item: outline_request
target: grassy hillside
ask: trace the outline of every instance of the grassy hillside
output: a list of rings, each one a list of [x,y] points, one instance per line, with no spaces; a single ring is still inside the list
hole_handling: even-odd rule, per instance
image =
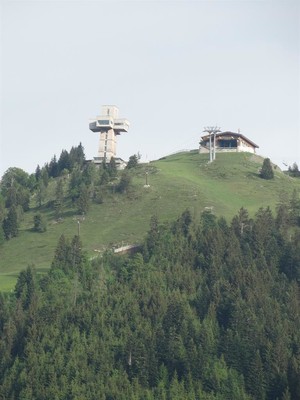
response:
[[[93,204],[85,218],[79,217],[66,205],[64,217],[61,223],[56,223],[52,210],[43,210],[48,222],[47,233],[33,233],[33,215],[38,211],[33,208],[25,215],[18,237],[6,242],[0,249],[0,290],[10,290],[14,285],[18,272],[30,264],[34,264],[38,270],[42,272],[49,268],[58,239],[62,233],[71,238],[77,233],[79,224],[81,238],[84,248],[91,257],[98,255],[103,249],[124,244],[140,243],[148,229],[150,217],[156,214],[161,222],[176,218],[187,207],[196,217],[207,207],[212,207],[214,214],[231,219],[243,205],[252,216],[259,208],[269,206],[274,209],[280,193],[284,192],[291,193],[294,188],[300,189],[300,180],[286,176],[279,169],[275,169],[275,179],[270,181],[263,180],[257,175],[264,159],[247,153],[225,154],[218,154],[215,163],[207,164],[208,156],[193,151],[188,153],[179,153],[151,163],[147,165],[141,165],[133,174],[133,189],[128,195],[112,194],[109,198],[105,198],[103,204]],[[144,188],[146,171],[148,171],[148,188]]]

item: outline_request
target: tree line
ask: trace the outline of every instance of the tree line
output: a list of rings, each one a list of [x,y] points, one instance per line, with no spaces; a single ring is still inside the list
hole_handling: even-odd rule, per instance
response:
[[[34,174],[29,174],[19,168],[9,168],[2,177],[0,185],[0,244],[17,236],[19,231],[19,227],[25,213],[31,208],[35,207],[37,211],[33,219],[33,230],[43,233],[47,230],[47,222],[41,211],[47,209],[52,209],[54,219],[59,220],[63,217],[66,206],[73,208],[75,213],[83,214],[87,213],[92,202],[100,203],[113,192],[126,193],[131,185],[131,177],[130,170],[138,167],[139,155],[131,156],[124,171],[118,171],[115,159],[111,158],[109,163],[104,162],[97,168],[94,163],[86,161],[83,148],[81,144],[71,148],[70,152],[63,149],[59,158],[53,157],[50,162],[45,164],[42,168],[38,165]]]

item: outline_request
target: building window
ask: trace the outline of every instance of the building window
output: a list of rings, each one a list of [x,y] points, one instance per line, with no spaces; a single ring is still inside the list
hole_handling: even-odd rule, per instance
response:
[[[219,140],[219,147],[224,148],[236,148],[237,146],[237,140],[235,139],[231,139],[233,140]]]

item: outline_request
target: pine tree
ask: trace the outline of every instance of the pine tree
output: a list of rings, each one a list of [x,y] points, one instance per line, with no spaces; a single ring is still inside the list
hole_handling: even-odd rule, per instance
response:
[[[270,239],[275,235],[275,221],[270,208],[268,207],[265,209],[261,207],[255,215],[255,219],[253,224],[252,237],[252,241],[255,249],[258,254],[261,251],[265,251],[267,243],[269,243]]]
[[[103,166],[101,166],[100,173],[100,186],[102,186],[106,185],[109,181],[109,174],[106,167],[104,169]]]
[[[56,157],[56,155],[54,155],[49,164],[49,176],[54,178],[58,176],[59,174],[58,165]]]
[[[300,173],[299,168],[296,162],[294,162],[292,166],[293,167],[289,166],[288,171],[290,176],[296,177],[300,177]]]
[[[36,200],[38,207],[41,207],[44,200],[45,200],[46,196],[46,188],[43,180],[41,179],[39,179],[37,184],[36,195]]]
[[[117,186],[117,190],[121,193],[126,193],[129,188],[131,184],[131,177],[127,171],[126,170],[122,172],[121,178],[119,183]]]
[[[41,178],[43,182],[45,187],[47,188],[49,182],[49,178],[48,167],[45,165],[41,170]]]
[[[5,210],[4,200],[0,192],[0,246],[5,240],[5,236],[3,228],[3,222],[5,218],[6,214],[6,208]]]
[[[8,240],[18,235],[18,217],[17,210],[15,206],[11,206],[9,210],[8,214],[3,223],[3,228],[6,239]]]
[[[34,215],[34,228],[33,226],[34,231],[39,232],[41,233],[46,231],[47,230],[47,226],[45,218],[39,213],[39,214]]]
[[[64,235],[61,235],[58,242],[55,252],[53,260],[51,266],[51,268],[59,268],[65,270],[67,270],[69,266],[71,263],[71,247],[69,242]]]
[[[210,211],[203,211],[201,215],[201,224],[203,231],[204,232],[205,232],[215,227],[216,225],[216,216]]]
[[[30,192],[28,188],[20,187],[19,187],[17,191],[17,205],[19,205],[22,207],[23,211],[27,211],[29,210],[30,196]]]
[[[5,236],[3,228],[3,226],[0,222],[0,247],[2,243],[3,244],[5,240]]]
[[[57,182],[55,192],[54,208],[55,212],[55,218],[57,219],[61,217],[63,209],[64,194],[63,189],[63,183],[62,179],[59,179]]]
[[[299,194],[295,188],[292,193],[292,195],[289,202],[289,208],[290,222],[292,225],[296,225],[300,223],[300,201]]]
[[[266,396],[265,387],[265,381],[264,370],[261,358],[259,351],[256,351],[251,362],[249,366],[249,371],[247,375],[247,380],[248,390],[253,396],[257,400],[264,400]]]
[[[71,174],[68,191],[70,196],[71,196],[72,202],[76,202],[79,196],[79,189],[83,181],[82,173],[79,166],[77,165],[76,165],[73,170]]]
[[[186,398],[186,393],[184,389],[184,382],[179,382],[177,372],[175,371],[174,375],[170,383],[170,387],[169,391],[170,399],[175,400],[181,400]]]
[[[296,356],[293,355],[289,362],[288,371],[288,375],[289,387],[291,394],[291,399],[296,399],[300,398],[300,378],[299,380],[300,374],[300,355]]]
[[[264,179],[269,180],[274,178],[274,172],[269,158],[265,158],[263,162],[263,164],[260,173],[260,177]]]
[[[190,210],[186,209],[177,221],[177,226],[183,234],[185,236],[187,236],[189,231],[189,228],[192,222],[192,218]]]
[[[41,169],[39,165],[37,165],[35,172],[35,177],[37,181],[41,178]]]
[[[116,178],[117,174],[117,169],[116,162],[114,157],[111,157],[110,162],[109,162],[107,170],[111,179],[112,179]]]
[[[251,230],[251,225],[252,225],[248,212],[245,208],[242,207],[239,211],[238,215],[233,218],[231,226],[232,226],[237,237],[246,239],[249,237],[249,233]]]
[[[135,153],[134,155],[130,156],[126,168],[129,169],[135,168],[138,164],[138,157]]]
[[[16,298],[20,299],[22,300],[22,304],[25,309],[28,308],[34,296],[34,294],[36,290],[36,277],[34,268],[30,266],[28,266],[26,270],[22,271],[19,275],[15,288],[15,292]]]
[[[66,170],[70,171],[71,169],[71,163],[70,156],[67,150],[62,150],[60,157],[57,164],[58,164],[58,174],[60,175],[63,170]]]
[[[97,170],[95,164],[93,163],[89,163],[85,165],[82,171],[82,179],[86,186],[90,187],[95,183],[97,174]]]
[[[88,189],[86,185],[84,184],[83,183],[80,187],[79,192],[79,196],[76,203],[78,208],[78,212],[81,214],[86,214],[89,208],[90,198],[90,194]]]
[[[76,147],[72,147],[70,151],[70,159],[71,165],[72,169],[77,163],[80,168],[83,166],[85,159],[84,149],[81,143],[80,141],[80,144]]]
[[[150,257],[154,250],[156,245],[157,245],[159,238],[159,223],[157,215],[152,215],[150,221],[150,229],[148,232],[147,237],[144,244],[144,256],[147,260]]]
[[[9,209],[12,205],[17,206],[18,202],[17,201],[17,186],[15,182],[13,182],[7,189],[5,195],[5,200],[6,198],[5,205]]]
[[[283,400],[291,400],[291,396],[289,391],[288,388],[286,388],[283,394],[282,399]]]

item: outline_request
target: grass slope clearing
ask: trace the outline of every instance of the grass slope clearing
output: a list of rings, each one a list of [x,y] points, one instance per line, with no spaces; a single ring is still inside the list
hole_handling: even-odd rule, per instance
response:
[[[276,168],[274,180],[262,180],[258,174],[264,158],[249,153],[217,154],[217,159],[208,165],[208,155],[199,155],[196,150],[186,153],[179,153],[139,167],[133,171],[133,188],[125,195],[114,193],[104,199],[103,204],[92,204],[86,217],[78,216],[67,200],[63,220],[58,223],[54,220],[53,209],[38,210],[47,218],[48,228],[45,233],[33,233],[33,217],[37,210],[33,208],[25,214],[18,237],[4,243],[0,250],[0,290],[9,290],[13,288],[19,271],[33,264],[39,272],[43,272],[49,268],[59,238],[61,234],[71,238],[78,233],[78,219],[80,224],[80,235],[83,246],[90,257],[94,257],[107,248],[129,244],[141,243],[149,227],[149,222],[152,215],[157,215],[161,222],[176,219],[187,207],[196,217],[208,206],[218,216],[223,216],[229,220],[243,207],[247,209],[250,215],[254,215],[260,206],[275,209],[280,194],[286,192],[289,197],[294,188],[300,191],[300,180],[289,177]],[[148,170],[148,188],[144,188],[146,172]]]

